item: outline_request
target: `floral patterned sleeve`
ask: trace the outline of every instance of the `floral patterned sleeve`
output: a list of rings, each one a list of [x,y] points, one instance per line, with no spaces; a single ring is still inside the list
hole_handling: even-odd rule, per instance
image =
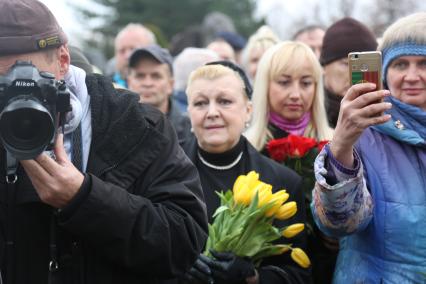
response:
[[[358,154],[354,150],[355,166],[353,169],[346,168],[342,165],[334,158],[329,149],[329,145],[326,145],[315,160],[314,171],[315,169],[316,183],[313,192],[313,197],[311,207],[315,222],[324,233],[333,237],[340,237],[362,230],[368,225],[372,218],[373,214],[373,205],[371,196],[367,188],[363,173],[363,166]]]

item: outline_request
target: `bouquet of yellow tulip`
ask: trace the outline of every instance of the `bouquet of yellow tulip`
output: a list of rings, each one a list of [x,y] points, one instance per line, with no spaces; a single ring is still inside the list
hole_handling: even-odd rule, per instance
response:
[[[214,250],[220,252],[231,252],[241,257],[247,257],[251,259],[255,265],[259,265],[263,258],[274,255],[281,254],[290,250],[292,259],[301,266],[305,268],[310,267],[310,260],[302,249],[298,248],[294,248],[289,244],[273,244],[273,242],[283,236],[286,238],[291,238],[304,230],[304,224],[295,224],[282,228],[277,228],[272,224],[274,219],[285,220],[295,215],[297,211],[297,207],[296,202],[286,202],[290,195],[283,189],[272,194],[272,186],[259,180],[259,174],[253,171],[246,175],[242,175],[238,177],[234,184],[232,192],[218,193],[221,200],[221,206],[215,211],[213,224],[209,225],[209,236],[207,242],[205,254],[211,257],[210,250]]]

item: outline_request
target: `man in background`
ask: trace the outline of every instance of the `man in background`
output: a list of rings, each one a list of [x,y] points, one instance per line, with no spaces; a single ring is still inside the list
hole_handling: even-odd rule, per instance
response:
[[[236,55],[234,50],[230,44],[226,41],[224,39],[218,38],[208,44],[206,48],[218,54],[221,60],[229,61],[233,63],[236,63]]]
[[[152,44],[156,44],[156,39],[154,34],[147,28],[141,24],[134,23],[130,23],[120,31],[117,35],[114,42],[114,46],[115,54],[113,59],[110,64],[115,63],[115,67],[113,71],[106,72],[106,74],[111,73],[114,83],[121,87],[127,88],[128,63],[130,55],[135,49],[143,47]]]
[[[172,98],[174,82],[173,75],[173,60],[168,50],[156,45],[149,45],[149,46],[135,50],[129,58],[129,67],[128,86],[130,90],[138,94],[140,98],[140,102],[148,104],[158,109],[168,117],[175,129],[179,139],[179,142],[183,142],[190,134],[190,121],[188,117],[183,116],[177,105],[176,106]]]
[[[182,113],[186,114],[188,105],[186,90],[189,77],[192,71],[205,64],[209,62],[221,60],[219,57],[214,51],[204,48],[187,47],[180,53],[175,57],[173,62],[174,78],[174,101]]]
[[[335,128],[337,121],[340,107],[340,103],[350,86],[350,82],[348,66],[348,53],[352,52],[373,51],[377,49],[377,42],[373,33],[362,23],[352,18],[343,18],[330,26],[327,30],[324,37],[322,50],[320,58],[320,62],[323,67],[324,73],[325,101],[326,110],[330,126]]]
[[[311,47],[318,59],[319,59],[321,52],[323,39],[325,32],[323,28],[317,25],[311,25],[303,28],[296,32],[292,39],[295,41],[299,41],[304,43],[310,47]]]

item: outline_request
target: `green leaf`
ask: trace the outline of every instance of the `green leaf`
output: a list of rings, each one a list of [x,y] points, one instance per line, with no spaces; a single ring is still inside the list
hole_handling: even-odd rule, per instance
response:
[[[269,245],[262,248],[262,249],[258,251],[258,253],[253,256],[252,259],[253,262],[257,262],[262,259],[270,256],[282,254],[281,253],[284,247],[291,247],[288,245]]]
[[[227,210],[229,210],[229,207],[224,205],[225,206],[221,206],[217,208],[213,216],[213,218],[214,218],[218,215]]]

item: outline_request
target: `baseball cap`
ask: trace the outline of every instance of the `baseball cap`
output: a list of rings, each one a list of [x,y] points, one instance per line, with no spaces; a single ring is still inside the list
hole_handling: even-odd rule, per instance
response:
[[[61,46],[67,42],[67,37],[51,12],[44,4],[37,0],[2,0],[0,3],[0,56],[7,55],[29,53]]]
[[[141,48],[134,50],[129,59],[129,65],[132,69],[136,66],[140,59],[145,57],[149,57],[153,58],[160,63],[165,64],[167,64],[172,74],[173,74],[173,59],[169,51],[168,50],[157,45],[153,44],[154,45],[149,45],[143,48]]]
[[[217,38],[221,38],[223,39],[230,44],[235,51],[239,51],[243,49],[245,46],[247,42],[245,38],[240,35],[236,33],[225,31],[221,31],[223,32],[218,32],[216,35]]]

